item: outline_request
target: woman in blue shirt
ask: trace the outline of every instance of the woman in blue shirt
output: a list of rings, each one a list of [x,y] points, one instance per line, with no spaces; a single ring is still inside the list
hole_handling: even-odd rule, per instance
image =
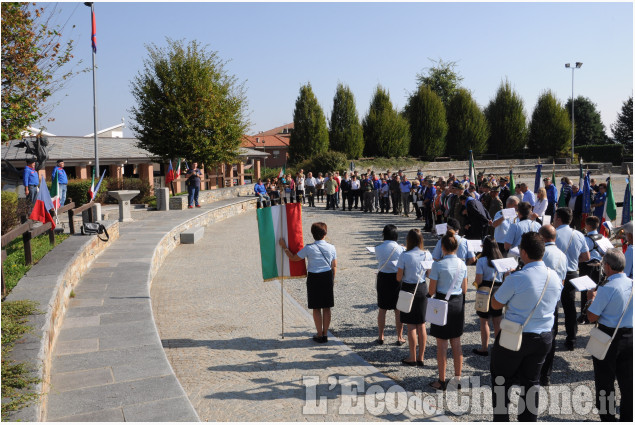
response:
[[[411,229],[406,238],[406,250],[400,256],[397,262],[397,280],[401,282],[401,289],[415,294],[411,309],[409,313],[400,312],[400,318],[401,322],[408,325],[407,329],[409,349],[409,356],[401,361],[406,365],[423,367],[423,360],[427,337],[426,330],[424,325],[425,321],[426,297],[427,287],[424,276],[425,272],[423,261],[427,260],[426,253],[423,249],[423,237],[419,229]],[[417,356],[416,349],[419,345],[419,353]]]
[[[283,238],[279,239],[279,244],[291,261],[302,261],[306,258],[308,259],[307,274],[307,282],[308,308],[313,310],[313,317],[317,332],[313,337],[314,341],[320,343],[328,342],[328,330],[331,319],[331,309],[334,305],[334,297],[333,290],[337,264],[335,247],[323,240],[327,233],[327,225],[322,222],[312,223],[311,231],[316,242],[304,246],[297,254],[293,254],[287,247]]]
[[[431,388],[445,390],[448,382],[445,378],[447,359],[448,339],[452,348],[455,373],[455,379],[459,382],[461,375],[463,358],[460,337],[463,333],[464,321],[464,295],[467,291],[467,268],[464,262],[456,256],[458,244],[454,231],[450,229],[441,240],[441,245],[443,257],[440,261],[433,263],[430,273],[429,295],[444,299],[449,291],[447,323],[443,326],[431,325],[430,334],[436,338],[437,344],[437,362],[439,374],[439,379],[430,383]]]
[[[481,342],[482,346],[480,350],[475,348],[471,351],[475,354],[482,356],[488,356],[488,346],[490,334],[489,320],[491,317],[494,328],[494,335],[498,334],[502,317],[502,309],[492,309],[491,300],[495,293],[502,283],[501,277],[492,264],[492,260],[503,258],[497,242],[493,237],[487,236],[483,241],[483,249],[482,254],[476,264],[476,283],[479,291],[491,292],[489,308],[489,312],[476,312],[480,319]]]
[[[377,300],[379,309],[378,316],[378,322],[379,336],[375,343],[382,345],[384,342],[384,333],[386,314],[387,310],[394,310],[397,334],[397,345],[401,346],[405,341],[402,335],[403,329],[403,325],[400,320],[400,313],[396,308],[396,306],[401,286],[397,278],[397,274],[398,268],[395,264],[404,250],[403,246],[397,243],[398,237],[397,226],[390,224],[384,227],[383,232],[384,242],[375,247],[375,252],[378,263],[378,269],[376,286],[377,292]]]

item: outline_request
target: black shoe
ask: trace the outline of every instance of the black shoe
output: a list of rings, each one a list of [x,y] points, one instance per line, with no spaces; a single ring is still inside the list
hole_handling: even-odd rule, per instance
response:
[[[475,354],[481,356],[488,356],[488,351],[482,351],[475,348],[471,351]]]
[[[374,341],[376,342],[375,343],[378,345],[382,345],[384,344],[384,340],[382,339],[378,339]]]
[[[401,363],[408,366],[413,366],[413,367],[417,366],[417,362],[416,361],[412,361],[412,362],[405,360],[407,359],[402,359]]]
[[[395,345],[399,346],[403,346],[404,345],[406,341],[404,339],[403,341],[397,340],[395,344]]]
[[[417,366],[420,367],[424,367],[424,362],[422,361],[416,361]]]
[[[325,335],[321,337],[321,343],[327,343],[328,341],[328,337],[329,336]]]
[[[564,346],[565,344],[565,348],[569,351],[574,351],[575,347],[575,340],[566,340]]]
[[[312,337],[313,341],[314,341],[318,343],[322,343],[323,342],[323,338],[325,337],[321,336],[315,335]]]

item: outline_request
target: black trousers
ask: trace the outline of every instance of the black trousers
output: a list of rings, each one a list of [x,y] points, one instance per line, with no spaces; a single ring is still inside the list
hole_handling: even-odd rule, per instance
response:
[[[332,194],[332,195],[327,194],[326,197],[327,197],[327,201],[326,210],[331,209],[335,210],[336,208],[336,194]]]
[[[571,272],[567,272],[563,289],[561,295],[561,303],[563,308],[565,319],[565,329],[567,334],[566,341],[576,341],[578,326],[577,319],[577,311],[575,303],[576,291],[575,287],[570,282],[571,279],[577,278],[580,274],[576,271]]]
[[[552,345],[550,350],[546,357],[543,365],[541,369],[541,379],[550,379],[552,374],[553,366],[553,362],[555,355],[555,348],[556,350],[555,342],[558,332],[558,304],[556,307],[554,314],[554,324],[552,328]]]
[[[619,422],[633,422],[633,351],[632,328],[622,328],[617,333],[615,338],[612,342],[604,360],[599,360],[592,356],[595,380],[596,404],[602,421],[615,421],[615,380],[617,379],[621,394],[620,413]],[[608,334],[613,335],[614,329],[599,325],[600,330]]]
[[[494,416],[493,420],[499,422],[509,422],[509,392],[515,377],[519,378],[521,389],[519,407],[524,405],[525,409],[518,414],[518,421],[524,421],[533,422],[537,421],[537,417],[539,397],[539,376],[544,360],[552,345],[552,336],[550,331],[539,334],[533,333],[523,333],[521,346],[519,351],[511,351],[499,345],[500,334],[497,336],[492,350],[490,368],[492,383],[492,399]]]
[[[433,220],[432,201],[429,201],[424,207],[425,228],[424,231],[431,231],[432,228],[434,224]]]
[[[315,197],[316,191],[315,186],[306,186],[306,191],[308,203],[310,207],[315,207]]]
[[[401,214],[402,209],[401,196],[401,192],[391,193],[392,202],[393,206],[393,214]]]
[[[351,191],[354,203],[354,206],[352,206],[356,209],[359,208],[360,198],[360,194],[361,190],[360,189],[356,189]],[[350,207],[350,202],[349,205]]]
[[[346,205],[347,201],[349,205],[349,211],[351,208],[351,204],[352,198],[350,195],[350,191],[341,191],[342,201],[342,209],[343,211],[346,209]]]

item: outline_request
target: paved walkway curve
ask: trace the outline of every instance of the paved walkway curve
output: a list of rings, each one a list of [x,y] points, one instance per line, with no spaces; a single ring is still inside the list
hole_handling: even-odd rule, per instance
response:
[[[197,415],[168,363],[157,332],[152,313],[149,288],[155,250],[166,234],[176,227],[191,219],[198,219],[216,208],[237,203],[236,198],[209,204],[200,209],[182,211],[150,212],[141,219],[121,225],[119,239],[97,259],[74,290],[76,295],[70,302],[53,353],[50,388],[46,408],[48,421],[198,421]]]
[[[371,413],[367,408],[357,414],[345,404],[349,401],[341,396],[341,385],[328,388],[334,377],[362,377],[366,386],[358,392],[362,395],[371,385],[378,384],[385,390],[397,384],[332,336],[327,344],[316,344],[309,338],[314,332],[313,321],[304,308],[288,295],[284,297],[285,339],[280,338],[281,325],[280,314],[281,292],[277,281],[263,282],[260,267],[256,217],[252,212],[228,219],[220,225],[208,226],[204,238],[195,245],[181,245],[170,254],[155,277],[152,287],[152,305],[160,335],[169,360],[202,421],[375,421],[379,420],[448,419],[443,416],[421,414],[414,418],[406,408],[404,414],[392,414],[386,409]],[[319,381],[317,394],[328,397],[326,410],[313,414],[306,412],[307,387],[303,384],[303,377],[316,377]]]

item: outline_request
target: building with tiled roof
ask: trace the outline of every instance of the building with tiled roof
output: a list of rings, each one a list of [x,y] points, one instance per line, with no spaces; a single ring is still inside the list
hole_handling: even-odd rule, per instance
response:
[[[261,151],[270,154],[263,162],[263,167],[272,168],[282,167],[286,164],[288,157],[290,135],[293,129],[293,123],[289,123],[264,132],[260,132],[252,136],[243,136],[243,141],[241,146]]]

